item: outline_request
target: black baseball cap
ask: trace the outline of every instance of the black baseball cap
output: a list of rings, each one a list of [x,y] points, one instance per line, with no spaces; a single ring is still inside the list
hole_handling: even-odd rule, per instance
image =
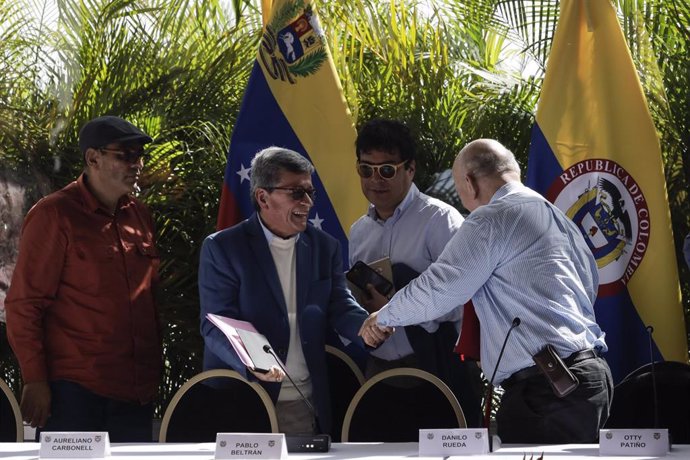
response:
[[[124,119],[114,116],[101,116],[86,123],[81,129],[79,135],[79,147],[83,155],[88,148],[100,148],[112,143],[119,142],[123,143],[136,142],[143,144],[152,142],[152,138],[135,126]]]

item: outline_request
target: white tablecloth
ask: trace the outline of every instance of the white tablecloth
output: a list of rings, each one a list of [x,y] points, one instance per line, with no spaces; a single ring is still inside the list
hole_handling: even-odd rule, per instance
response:
[[[544,460],[561,459],[569,460],[590,459],[646,460],[656,457],[599,457],[598,445],[573,445],[531,446],[505,446],[495,452],[485,456],[452,457],[448,459],[495,460],[536,460],[543,454]],[[112,444],[111,449],[111,456],[118,460],[132,459],[143,460],[213,460],[215,444],[211,443],[187,444],[152,444]],[[288,454],[290,459],[322,459],[337,460],[354,459],[358,460],[371,459],[381,460],[407,458],[417,458],[418,447],[417,443],[334,443],[329,453]],[[22,460],[38,459],[39,443],[0,443],[0,458]],[[690,445],[676,445],[665,459],[690,459]]]
[[[454,460],[471,458],[473,460],[480,458],[485,458],[493,460],[536,460],[543,455],[543,460],[563,459],[564,460],[582,460],[587,459],[610,460],[616,459],[625,460],[646,460],[660,457],[638,456],[627,456],[623,457],[603,456],[599,456],[599,446],[595,444],[590,445],[580,444],[569,444],[565,445],[549,445],[545,446],[525,445],[506,445],[487,456],[457,457],[449,457],[448,460]],[[690,445],[678,445],[673,447],[670,453],[664,458],[673,459],[690,459]]]
[[[181,444],[153,443],[149,444],[111,444],[111,458],[119,460],[131,459],[144,460],[209,460],[214,458],[215,443]],[[417,443],[350,443],[346,444],[334,443],[329,453],[289,453],[289,459],[330,459],[334,460],[347,459],[396,459],[410,457],[417,457],[418,447]],[[39,443],[0,443],[0,458],[9,458],[19,460],[37,459]]]

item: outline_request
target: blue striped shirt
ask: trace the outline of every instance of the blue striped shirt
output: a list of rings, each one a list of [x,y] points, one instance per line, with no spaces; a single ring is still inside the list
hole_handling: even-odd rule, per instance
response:
[[[596,263],[577,226],[557,208],[535,192],[517,182],[511,182],[499,188],[488,204],[473,211],[450,241],[439,258],[424,273],[395,295],[379,313],[378,324],[386,326],[401,326],[425,322],[445,314],[472,299],[480,321],[482,369],[490,376],[495,366],[504,338],[515,317],[521,318],[521,325],[513,330],[495,379],[497,385],[515,372],[534,364],[532,357],[547,344],[553,345],[560,356],[565,357],[579,350],[597,348],[604,353],[607,349],[603,333],[595,321],[593,306],[598,286],[598,275]]]

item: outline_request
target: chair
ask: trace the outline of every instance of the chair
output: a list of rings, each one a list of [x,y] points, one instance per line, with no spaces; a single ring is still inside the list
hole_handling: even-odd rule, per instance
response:
[[[340,442],[341,432],[344,419],[349,405],[355,395],[364,383],[365,379],[360,369],[350,357],[342,351],[329,345],[326,345],[326,363],[329,381],[331,399],[332,421],[332,442]]]
[[[278,432],[278,424],[274,404],[266,391],[260,384],[248,381],[235,371],[223,369],[216,369],[203,372],[191,378],[175,393],[163,416],[159,437],[159,442],[214,442],[218,432]]]
[[[657,390],[658,428],[668,428],[673,443],[690,444],[690,365],[683,363],[668,361],[654,363]],[[606,428],[654,428],[654,420],[653,387],[651,369],[651,364],[647,364],[634,371],[624,378],[614,389],[614,395],[609,418],[606,424]]]
[[[23,442],[24,438],[22,418],[19,405],[14,395],[8,385],[0,378],[0,442]]]
[[[446,384],[432,374],[418,369],[408,368],[398,368],[385,371],[367,380],[354,397],[348,408],[343,425],[341,442],[418,442],[418,430],[424,428],[465,428],[466,423],[462,410],[457,400]]]

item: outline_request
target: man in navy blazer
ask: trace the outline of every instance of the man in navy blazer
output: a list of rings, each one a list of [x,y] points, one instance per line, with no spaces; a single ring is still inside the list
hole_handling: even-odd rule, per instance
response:
[[[205,342],[203,369],[232,368],[250,380],[257,378],[276,404],[280,431],[287,433],[329,432],[331,425],[330,397],[326,371],[325,336],[329,326],[348,339],[364,347],[358,332],[368,313],[356,303],[346,286],[339,243],[329,235],[307,224],[309,210],[314,205],[315,192],[310,178],[314,170],[310,162],[296,152],[272,146],[258,153],[252,161],[251,189],[252,201],[257,212],[248,219],[232,227],[208,236],[203,244],[199,272],[199,283],[201,310],[201,332]],[[205,318],[208,313],[251,322],[268,340],[295,382],[296,388],[277,366],[262,374],[245,367],[222,332]],[[312,402],[319,418],[315,429],[313,417],[297,391],[302,391]]]

